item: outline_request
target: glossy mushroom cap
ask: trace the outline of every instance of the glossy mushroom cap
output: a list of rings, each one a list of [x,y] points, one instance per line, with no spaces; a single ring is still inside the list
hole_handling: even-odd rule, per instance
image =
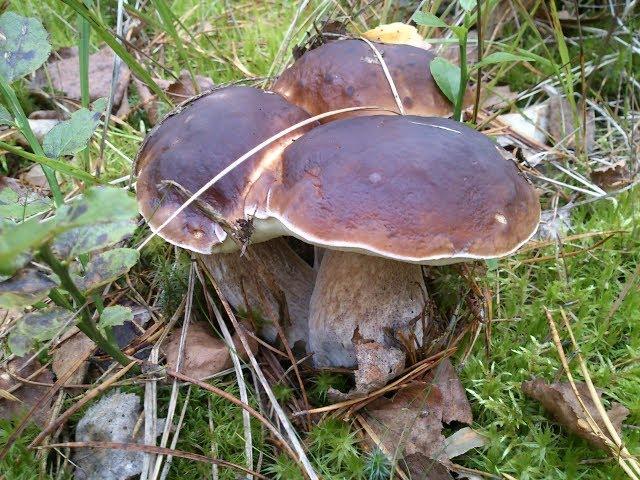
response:
[[[248,87],[235,86],[219,89],[193,99],[177,108],[149,133],[138,154],[135,168],[138,175],[137,194],[140,211],[154,232],[188,198],[180,189],[167,182],[175,182],[191,193],[195,192],[226,167],[258,144],[294,124],[309,118],[303,110],[291,104],[280,95]],[[207,211],[212,209],[232,224],[239,219],[245,219],[263,207],[268,187],[278,173],[282,150],[299,136],[310,129],[312,125],[297,130],[264,148],[220,180],[158,233],[163,238],[171,243],[196,252],[207,254],[215,251],[235,249],[235,245]],[[269,238],[269,232],[257,231],[254,240],[258,241]]]
[[[314,129],[286,149],[283,156],[282,182],[271,187],[268,214],[278,220],[294,235],[305,241],[328,248],[381,256],[400,261],[423,264],[445,264],[474,259],[501,257],[514,252],[533,235],[539,223],[540,207],[536,192],[512,161],[504,159],[489,138],[453,120],[413,116],[371,116],[336,121]]]
[[[282,74],[273,86],[273,90],[283,95],[290,101],[313,115],[347,107],[366,106],[378,106],[396,112],[398,108],[387,79],[373,50],[363,40],[350,39],[333,41],[307,52]],[[374,43],[385,61],[407,114],[430,116],[450,116],[453,112],[453,106],[441,92],[431,76],[429,65],[436,56],[424,49],[409,45]],[[356,116],[390,113],[382,111],[363,110],[331,117],[327,121]]]

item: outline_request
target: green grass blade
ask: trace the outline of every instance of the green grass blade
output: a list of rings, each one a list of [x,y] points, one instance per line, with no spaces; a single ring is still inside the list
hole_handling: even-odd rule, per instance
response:
[[[73,166],[66,162],[49,158],[41,154],[32,154],[22,149],[4,142],[0,141],[0,148],[21,157],[39,164],[43,166],[43,170],[46,168],[52,172],[57,171],[79,180],[94,184],[101,184],[105,183],[81,169]]]
[[[4,77],[0,76],[0,89],[5,100],[15,119],[17,126],[24,136],[35,154],[44,157],[46,157],[42,148],[31,128],[27,118],[17,97],[13,89]],[[56,207],[64,204],[63,196],[53,170],[43,163],[43,171],[50,187]]]
[[[186,66],[189,72],[194,90],[194,91],[199,92],[199,87],[196,80],[195,75],[187,54],[183,47],[182,42],[173,23],[175,19],[165,0],[153,0],[163,24],[165,31],[170,35],[173,40],[179,55]]]
[[[149,73],[127,50],[109,31],[97,17],[78,0],[60,0],[88,21],[98,35],[128,66],[134,74],[138,76],[159,98],[171,105],[171,101],[162,89],[158,86]]]
[[[78,14],[79,38],[79,42],[78,46],[79,58],[81,98],[82,107],[88,108],[90,103],[89,80],[89,47],[91,27],[88,21]],[[89,148],[88,146],[80,152],[80,157],[85,170],[90,173],[90,165]],[[85,4],[90,7],[90,0],[86,0]]]

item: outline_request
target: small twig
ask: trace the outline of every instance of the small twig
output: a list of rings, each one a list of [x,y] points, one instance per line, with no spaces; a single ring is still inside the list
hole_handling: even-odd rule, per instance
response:
[[[227,400],[237,406],[249,412],[255,418],[263,424],[274,436],[280,442],[287,453],[294,461],[298,462],[298,458],[295,452],[277,429],[260,413],[234,396],[223,390],[214,386],[171,370],[166,370],[167,375],[177,379],[197,386],[213,393]]]
[[[59,426],[65,423],[72,415],[81,410],[83,406],[109,388],[110,388],[112,384],[129,372],[135,364],[132,362],[103,382],[95,388],[87,392],[83,398],[68,409],[60,416],[53,421],[33,440],[29,446],[33,448],[37,446],[54,430]],[[70,369],[71,373],[75,372],[75,368]],[[86,359],[82,358],[80,359],[83,361]]]
[[[168,448],[131,443],[101,442],[89,442],[69,442],[47,445],[39,448],[90,448],[111,449],[155,454],[158,455],[170,455],[200,462],[214,464],[234,469],[249,474],[253,475],[262,480],[270,480],[261,474],[230,462],[201,455]]]

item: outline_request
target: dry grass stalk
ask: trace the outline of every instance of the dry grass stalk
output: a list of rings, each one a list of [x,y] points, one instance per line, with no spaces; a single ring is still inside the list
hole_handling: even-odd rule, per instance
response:
[[[247,411],[272,433],[280,443],[287,453],[294,461],[299,462],[297,455],[282,435],[271,423],[268,419],[259,412],[232,395],[225,391],[207,383],[197,380],[182,374],[171,370],[167,370],[167,375],[177,379],[197,386],[218,395],[232,403]]]
[[[190,398],[191,392],[191,386],[189,386],[182,408],[176,428],[170,446],[171,450],[175,450],[181,429],[183,424]],[[168,455],[162,470],[160,477],[161,480],[165,480],[168,474],[170,466],[171,465],[173,456],[172,455]],[[165,423],[165,430],[169,428]]]
[[[39,445],[47,436],[59,426],[66,422],[71,416],[77,412],[86,404],[98,396],[106,390],[111,387],[111,385],[126,374],[137,362],[132,362],[117,372],[108,379],[101,383],[95,388],[87,392],[82,398],[55,420],[51,421],[43,431],[31,442],[30,447],[32,448]],[[84,361],[84,359],[79,360]]]
[[[189,326],[191,319],[195,280],[195,266],[192,262],[189,273],[188,286],[186,297],[186,303],[184,311],[184,315],[179,344],[178,355],[176,365],[176,371],[180,370],[184,356],[184,350]],[[177,403],[178,389],[177,380],[173,380],[166,420],[166,425],[172,425]],[[160,473],[163,457],[159,455],[156,459],[153,471],[149,478],[153,480],[157,480]],[[167,445],[170,431],[170,428],[165,428],[161,438],[160,446],[164,448]]]
[[[206,288],[206,283],[199,268],[196,266],[196,272],[199,280],[204,289],[205,297],[207,303],[213,311],[224,339],[228,347],[239,388],[240,399],[243,403],[248,404],[248,393],[246,384],[242,370],[242,366],[230,332],[219,310],[210,297],[210,295]],[[245,452],[248,469],[253,469],[253,445],[249,413],[245,410],[242,411],[245,446]]]
[[[267,395],[274,410],[279,420],[282,424],[296,453],[298,462],[302,465],[304,474],[311,480],[319,480],[318,476],[311,464],[299,439],[290,421],[282,409],[262,371],[255,357],[251,351],[247,336],[244,332],[244,330],[237,320],[230,306],[222,294],[215,280],[212,276],[208,275],[210,281],[216,291],[221,302],[236,331],[249,358],[250,363]]]
[[[334,404],[305,411],[300,411],[293,414],[295,416],[310,414],[316,414],[329,412],[352,406],[358,404],[362,404],[357,408],[361,408],[371,401],[387,392],[399,389],[410,380],[423,373],[437,366],[441,360],[450,356],[456,351],[456,347],[451,347],[428,358],[423,360],[412,367],[410,371],[395,381],[381,388],[370,393],[366,396],[340,402]]]

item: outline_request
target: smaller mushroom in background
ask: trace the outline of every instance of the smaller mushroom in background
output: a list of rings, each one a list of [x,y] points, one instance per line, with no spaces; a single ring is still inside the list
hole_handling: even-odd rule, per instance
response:
[[[348,107],[379,106],[383,110],[350,112],[327,118],[325,122],[362,115],[400,113],[389,83],[378,58],[370,46],[362,40],[348,39],[329,42],[306,53],[280,75],[272,89],[313,115]],[[424,49],[404,44],[372,43],[382,55],[406,113],[413,115],[436,116],[451,116],[454,107],[442,93],[431,75],[429,65],[436,55]]]
[[[233,226],[243,225],[252,243],[269,240],[280,235],[281,229],[274,230],[269,222],[251,220],[264,209],[269,186],[278,177],[283,149],[316,124],[311,124],[294,131],[267,146],[218,181],[164,227],[160,228],[188,198],[231,163],[262,142],[291,126],[309,118],[308,114],[277,94],[248,87],[237,86],[217,89],[187,101],[171,113],[149,133],[141,147],[136,160],[138,207],[152,231],[173,244],[199,254],[203,263],[220,285],[233,307],[260,313],[269,322],[278,321],[279,305],[271,284],[261,277],[257,268],[239,255],[239,247],[221,223]],[[298,341],[305,342],[309,298],[313,285],[314,273],[283,240],[268,241],[268,247],[248,246],[260,255],[287,300],[292,326],[285,328],[292,346]],[[274,327],[267,325],[265,332],[271,340],[275,339]]]
[[[539,223],[540,206],[536,192],[513,162],[502,157],[494,144],[486,136],[453,120],[413,116],[370,116],[337,121],[317,127],[284,150],[281,182],[272,185],[266,210],[260,213],[278,221],[288,232],[304,241],[326,249],[317,277],[311,301],[309,317],[309,350],[313,352],[315,366],[356,367],[356,392],[363,393],[383,385],[404,368],[406,352],[401,339],[408,339],[420,346],[422,342],[421,315],[425,306],[426,290],[420,265],[443,265],[479,259],[502,257],[513,253],[533,235]]]

